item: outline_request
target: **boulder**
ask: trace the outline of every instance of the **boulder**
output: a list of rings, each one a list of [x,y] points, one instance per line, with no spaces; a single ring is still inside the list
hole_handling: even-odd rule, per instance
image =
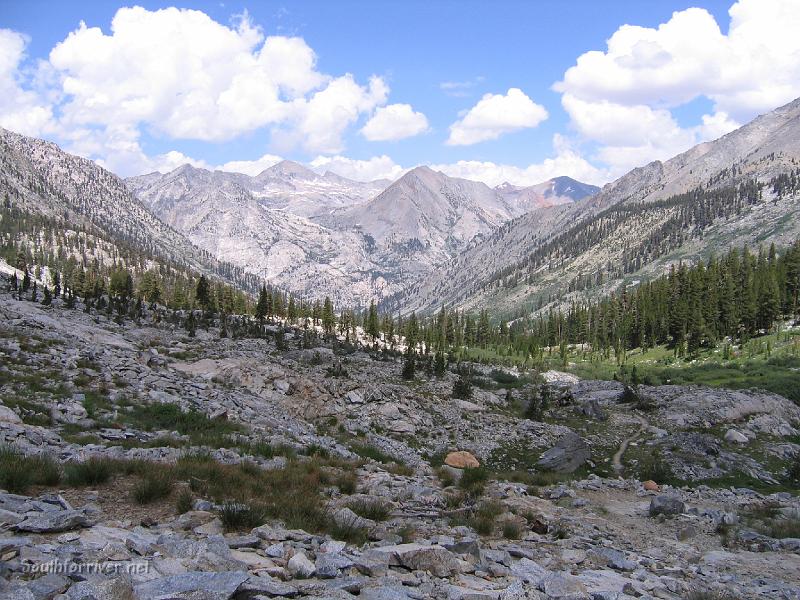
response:
[[[460,571],[460,563],[455,555],[442,546],[409,543],[392,546],[377,547],[372,550],[373,554],[387,557],[390,565],[402,566],[414,571],[427,571],[437,577],[448,577]]]
[[[292,576],[296,578],[309,578],[315,573],[316,567],[303,552],[298,552],[287,562],[287,569]]]
[[[139,600],[164,600],[176,598],[211,599],[229,599],[249,577],[248,573],[243,571],[209,572],[195,571],[152,580],[134,586],[134,596]]]
[[[82,527],[88,527],[92,525],[91,521],[83,511],[75,510],[56,511],[44,512],[27,516],[24,520],[12,527],[18,531],[37,533],[45,533],[66,531]]]
[[[543,579],[539,585],[539,589],[545,593],[549,599],[575,600],[588,598],[587,590],[581,580],[567,572],[561,573],[552,573]]]
[[[361,517],[347,507],[342,507],[332,512],[332,519],[336,525],[343,528],[366,529],[371,529],[376,525],[375,521]]]
[[[652,517],[659,515],[671,516],[681,514],[686,511],[686,506],[677,496],[660,495],[652,498],[649,508],[649,515]]]
[[[733,443],[742,444],[747,444],[749,440],[744,434],[734,429],[728,429],[724,437],[725,441]]]
[[[11,409],[1,404],[0,405],[0,422],[10,423],[15,424],[21,424],[22,422],[21,418]]]
[[[590,451],[583,438],[573,432],[569,432],[557,441],[555,446],[542,454],[537,463],[541,467],[545,469],[562,473],[572,473],[589,459],[590,455]]]
[[[455,451],[457,452],[452,452],[447,455],[444,462],[448,466],[460,469],[469,468],[476,468],[480,466],[480,463],[474,455],[466,451]]]

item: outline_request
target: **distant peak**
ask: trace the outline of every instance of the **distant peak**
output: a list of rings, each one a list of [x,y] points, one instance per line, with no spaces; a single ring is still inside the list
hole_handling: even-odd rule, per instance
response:
[[[259,176],[266,175],[277,175],[301,177],[309,179],[319,177],[316,173],[302,164],[289,160],[283,160],[278,163],[264,170]]]

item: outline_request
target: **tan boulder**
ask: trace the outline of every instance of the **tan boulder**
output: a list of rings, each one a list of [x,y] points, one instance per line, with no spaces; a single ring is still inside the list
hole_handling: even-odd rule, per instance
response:
[[[651,480],[648,480],[643,483],[644,490],[648,491],[652,491],[656,492],[660,491],[660,487],[656,482]]]
[[[476,468],[480,466],[480,463],[476,457],[467,451],[456,451],[448,454],[445,459],[445,464],[449,466],[461,469],[468,468]]]

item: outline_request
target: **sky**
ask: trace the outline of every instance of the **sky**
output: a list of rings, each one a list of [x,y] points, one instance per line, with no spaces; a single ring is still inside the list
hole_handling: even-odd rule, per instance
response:
[[[242,1],[173,3],[147,2],[0,0],[0,127],[53,141],[69,152],[88,157],[122,176],[170,170],[184,164],[255,174],[284,158],[359,180],[395,178],[414,166],[425,164],[451,175],[497,184],[531,185],[561,175],[600,185],[652,160],[665,160],[703,141],[714,139],[800,95],[800,0],[676,1],[609,0],[537,1]]]

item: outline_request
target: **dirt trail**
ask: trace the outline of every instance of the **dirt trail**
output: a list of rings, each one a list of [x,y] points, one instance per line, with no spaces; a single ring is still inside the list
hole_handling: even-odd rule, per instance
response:
[[[645,429],[650,424],[643,418],[635,415],[631,415],[640,423],[640,429],[629,437],[623,440],[619,448],[612,458],[612,466],[615,473],[621,473],[625,467],[622,464],[621,459],[629,444],[638,438],[644,433]]]

